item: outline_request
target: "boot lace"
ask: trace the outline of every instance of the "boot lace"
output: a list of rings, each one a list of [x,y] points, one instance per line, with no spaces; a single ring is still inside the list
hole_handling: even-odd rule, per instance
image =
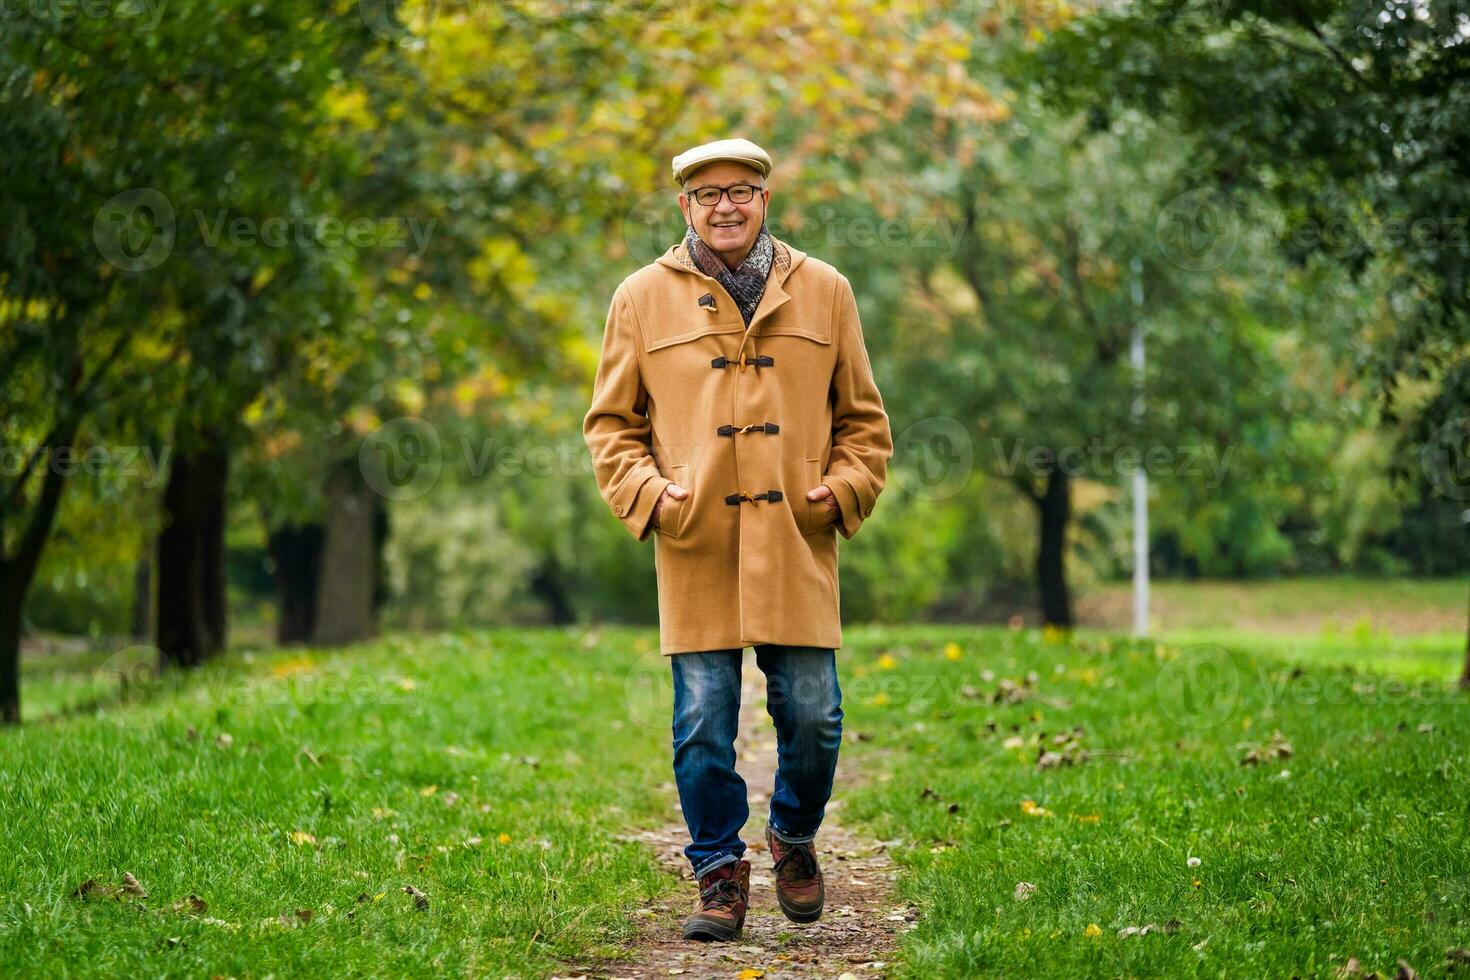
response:
[[[714,881],[702,890],[700,896],[702,905],[706,908],[718,908],[727,910],[738,904],[742,898],[740,886],[733,878],[721,878]]]
[[[774,870],[780,875],[789,863],[795,865],[788,877],[793,877],[797,880],[803,880],[815,878],[818,871],[817,865],[809,845],[803,844],[786,845],[786,851],[774,864]]]

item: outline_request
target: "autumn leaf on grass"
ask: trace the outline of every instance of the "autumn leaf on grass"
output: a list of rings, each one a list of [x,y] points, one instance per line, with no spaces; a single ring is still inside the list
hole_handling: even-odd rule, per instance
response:
[[[122,890],[127,893],[136,897],[144,898],[148,897],[148,893],[132,874],[125,872],[123,876],[123,881]]]
[[[179,913],[187,913],[195,915],[204,915],[207,911],[207,903],[195,894],[191,894],[172,904],[172,910]]]
[[[403,890],[413,898],[416,910],[425,911],[429,910],[429,902],[428,898],[422,891],[411,885],[406,885]]]
[[[72,897],[84,899],[95,898],[116,898],[118,894],[118,889],[112,885],[99,882],[94,879],[89,878],[78,886],[72,893]]]
[[[317,839],[310,833],[300,830],[295,830],[290,833],[289,838],[293,844],[300,845],[314,845]]]
[[[1253,747],[1241,758],[1241,765],[1255,765],[1263,761],[1289,758],[1293,753],[1293,748],[1278,729],[1273,734],[1270,741],[1266,745]]]
[[[766,970],[758,968],[744,968],[736,975],[741,980],[755,980],[765,975]]]

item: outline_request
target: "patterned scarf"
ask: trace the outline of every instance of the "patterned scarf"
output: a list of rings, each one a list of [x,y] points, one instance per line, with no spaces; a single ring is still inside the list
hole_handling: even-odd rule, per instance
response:
[[[764,221],[755,242],[739,266],[731,271],[721,257],[698,236],[692,226],[688,226],[683,243],[688,254],[703,273],[718,280],[737,303],[746,326],[750,325],[755,311],[763,295],[774,258],[774,243]]]

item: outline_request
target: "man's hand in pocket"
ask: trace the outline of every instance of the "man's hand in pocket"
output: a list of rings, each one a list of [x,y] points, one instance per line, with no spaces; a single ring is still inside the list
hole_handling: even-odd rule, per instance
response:
[[[665,500],[671,496],[675,499],[682,500],[688,497],[689,491],[675,484],[671,483],[664,491],[656,502],[652,515],[651,522],[654,527],[660,527],[662,510]]]

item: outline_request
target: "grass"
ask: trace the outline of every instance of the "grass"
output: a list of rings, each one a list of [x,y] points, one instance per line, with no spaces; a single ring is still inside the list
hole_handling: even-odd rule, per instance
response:
[[[661,667],[649,634],[495,631],[387,640],[347,651],[237,654],[175,689],[110,703],[97,713],[0,733],[0,845],[11,856],[0,870],[0,961],[11,976],[77,973],[172,975],[368,975],[422,973],[546,975],[564,958],[611,953],[633,930],[625,913],[671,887],[643,846],[615,839],[626,826],[651,824],[668,813],[667,717],[647,709],[659,692],[640,680]],[[113,895],[127,872],[135,876],[150,896]],[[430,907],[419,911],[407,885],[424,892]],[[72,895],[88,879],[97,883],[87,898]],[[190,894],[204,900],[204,910],[186,906]]]
[[[117,688],[137,650],[104,660],[74,652],[30,665],[51,704],[97,703],[0,736],[0,843],[12,857],[0,872],[0,960],[11,974],[143,972],[168,975],[455,973],[545,976],[597,957],[626,955],[635,910],[678,887],[641,845],[618,836],[669,817],[669,677],[652,629],[583,631],[511,630],[388,639],[345,651],[238,652],[177,686]],[[849,629],[839,658],[849,737],[841,763],[872,775],[844,804],[846,816],[891,845],[904,872],[898,897],[923,911],[894,968],[903,976],[1330,975],[1350,957],[1387,976],[1401,957],[1427,977],[1443,973],[1446,949],[1470,946],[1470,814],[1465,797],[1470,699],[1448,687],[1460,667],[1459,635],[1384,641],[1370,632],[1285,638],[1201,630],[1197,643],[1139,643],[1109,635],[928,626]],[[117,892],[131,872],[150,896]],[[1038,768],[1039,752],[1052,751],[1072,763]],[[1123,938],[1118,931],[1154,923],[1161,929]],[[409,885],[427,895],[429,909],[417,910]],[[1018,882],[1036,886],[1028,900],[1015,900]]]
[[[1262,635],[1320,635],[1326,639],[1379,632],[1397,636],[1427,632],[1464,634],[1468,586],[1463,579],[1376,578],[1343,576],[1251,580],[1159,580],[1151,585],[1151,620],[1154,631],[1167,635],[1180,631],[1241,631]],[[1087,587],[1079,602],[1081,620],[1091,626],[1122,631],[1132,628],[1132,583],[1112,582]]]
[[[1385,655],[1376,674],[1326,664],[1326,648],[1305,668],[1245,643],[1187,649],[1093,634],[1070,639],[1035,631],[926,629],[865,631],[845,653],[848,728],[862,735],[861,756],[879,775],[848,803],[848,812],[894,846],[902,869],[901,897],[922,909],[918,927],[904,937],[903,976],[1329,976],[1351,958],[1388,977],[1401,957],[1426,976],[1445,974],[1447,948],[1470,947],[1470,832],[1465,790],[1470,772],[1470,698],[1448,687],[1459,666],[1458,644],[1423,651],[1417,667],[1439,666],[1432,674],[1394,671],[1400,661]],[[1040,752],[1053,751],[1072,763],[1038,766]],[[1162,928],[1126,937],[1119,931],[1152,924]],[[1036,886],[1028,899],[1015,898],[1020,882]],[[1241,763],[1254,749],[1261,762]]]

